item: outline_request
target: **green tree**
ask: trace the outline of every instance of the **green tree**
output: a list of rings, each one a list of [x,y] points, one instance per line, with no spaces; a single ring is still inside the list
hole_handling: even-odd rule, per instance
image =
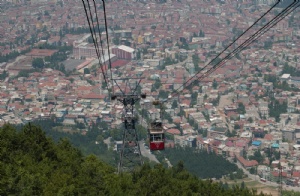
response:
[[[0,80],[5,80],[6,77],[8,77],[8,74],[6,70],[4,70],[0,75]]]
[[[41,58],[34,58],[32,62],[32,66],[35,68],[39,68],[40,69],[44,68],[44,60]]]
[[[169,98],[168,97],[168,92],[164,91],[165,90],[160,90],[159,93],[159,97],[163,99]]]
[[[174,100],[172,104],[172,107],[173,109],[178,108],[178,104],[176,100]]]
[[[191,105],[196,105],[197,103],[198,92],[193,92],[191,96]]]
[[[84,68],[84,74],[90,74],[90,72],[89,68]]]
[[[265,41],[264,44],[264,48],[267,49],[271,49],[272,48],[273,42],[271,41]]]
[[[252,174],[256,174],[256,170],[255,167],[251,167],[249,171],[251,175]]]
[[[241,188],[237,186],[224,188],[223,186],[210,180],[201,180],[188,172],[187,169],[191,164],[196,165],[200,164],[200,168],[206,168],[205,170],[199,169],[196,170],[209,178],[209,174],[213,171],[218,177],[225,173],[236,171],[236,166],[225,159],[214,154],[208,154],[204,152],[198,154],[193,150],[188,151],[183,149],[176,151],[169,151],[175,156],[179,151],[180,159],[190,157],[192,163],[179,161],[170,169],[166,169],[160,163],[152,167],[146,163],[141,166],[134,169],[132,173],[124,172],[120,175],[116,174],[116,169],[99,160],[95,155],[89,155],[85,156],[66,139],[59,139],[56,144],[52,139],[47,137],[40,127],[30,124],[21,127],[19,131],[10,125],[5,124],[0,130],[0,141],[1,145],[0,152],[0,170],[1,174],[0,183],[1,187],[0,191],[0,195],[198,195],[210,195],[215,196],[222,195],[226,196],[233,195],[239,195],[252,196],[257,195],[255,191]],[[44,126],[48,129],[49,122],[44,120]],[[86,148],[94,142],[88,144],[84,143]],[[100,145],[100,149],[106,147]],[[160,156],[164,157],[163,151]],[[173,156],[170,158],[173,163]]]
[[[269,110],[269,114],[271,117],[275,117],[277,123],[278,122],[280,121],[280,114],[287,112],[287,102],[279,103],[279,101],[277,100],[272,100],[269,104],[268,106]]]
[[[253,121],[252,117],[249,117],[248,119],[249,123],[253,123]]]
[[[214,79],[213,82],[212,87],[215,89],[217,89],[218,85],[217,81]]]
[[[237,179],[242,179],[244,174],[243,170],[239,168],[237,171],[236,175]]]
[[[207,132],[208,134],[207,129],[204,129],[203,132],[202,136],[205,137],[207,137]]]
[[[199,66],[200,60],[199,56],[197,54],[193,54],[192,57],[193,62],[195,69],[195,71],[199,71],[200,70]]]
[[[244,104],[240,102],[239,104],[238,102],[238,106],[237,111],[239,114],[245,114],[246,112]]]
[[[119,37],[115,37],[114,39],[113,37],[113,42],[115,45],[119,45],[120,44],[120,40]]]
[[[234,127],[234,129],[240,129],[241,128],[239,124],[235,124]]]
[[[155,81],[155,82],[152,87],[152,91],[154,91],[161,88],[162,85],[160,80],[158,79],[156,80]]]
[[[250,160],[255,160],[259,163],[262,163],[264,159],[264,158],[259,150],[258,150],[254,152],[254,155],[249,157]]]
[[[240,189],[245,189],[246,188],[245,183],[243,180],[240,187],[242,188]]]

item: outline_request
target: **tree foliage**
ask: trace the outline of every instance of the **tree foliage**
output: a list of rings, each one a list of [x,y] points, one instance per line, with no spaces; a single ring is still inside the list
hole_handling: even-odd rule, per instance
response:
[[[169,94],[168,93],[167,91],[161,90],[159,92],[159,98],[166,99],[167,99]]]
[[[166,57],[164,60],[164,66],[171,65],[176,63],[176,61],[169,57]]]
[[[264,78],[265,81],[273,83],[274,89],[281,89],[287,91],[299,91],[299,89],[298,88],[294,88],[290,87],[288,83],[285,81],[281,82],[277,76],[269,75],[265,75]],[[285,70],[283,73],[289,73],[293,70],[296,71],[292,74],[291,75],[293,76],[297,76],[299,77],[300,76],[300,72],[295,70],[295,68],[291,67],[291,69],[287,68],[282,69]],[[298,75],[299,73],[299,76]]]
[[[55,142],[59,142],[61,138],[65,138],[69,140],[73,145],[81,150],[84,155],[94,154],[98,157],[103,161],[111,165],[116,166],[116,159],[119,155],[114,151],[109,150],[108,146],[102,141],[97,141],[100,143],[96,144],[95,143],[100,136],[105,139],[112,136],[112,132],[108,131],[106,123],[102,122],[96,124],[92,124],[92,125],[86,135],[83,135],[79,132],[75,132],[71,134],[66,132],[62,131],[61,124],[53,121],[54,120],[36,120],[30,124],[41,127],[43,131],[45,131],[46,135],[51,137]],[[17,126],[17,129],[23,129],[23,126]],[[78,125],[78,127],[74,127],[74,131],[81,126],[82,125]]]
[[[294,190],[288,191],[290,190],[283,190],[282,192],[282,196],[299,196],[300,195],[299,192],[295,192]]]
[[[41,58],[34,58],[32,62],[32,66],[35,68],[40,68],[41,70],[44,66],[44,60]]]
[[[178,147],[176,150],[172,149],[167,149],[157,157],[165,156],[169,159],[172,164],[176,163],[183,160],[186,165],[186,169],[198,177],[203,178],[220,178],[224,175],[226,175],[237,170],[237,166],[231,163],[221,156],[219,156],[214,153],[207,153],[207,151],[196,151],[192,148],[182,148]]]
[[[19,52],[15,50],[9,53],[10,54],[2,55],[0,52],[0,63],[4,62],[8,62],[8,61],[16,58],[17,56],[22,55],[30,51],[31,49],[29,48],[25,50],[23,50],[20,52]]]
[[[238,105],[237,112],[240,114],[245,114],[246,112],[244,104],[240,102]]]
[[[17,76],[18,77],[29,77],[29,74],[34,72],[37,70],[33,69],[30,69],[32,70],[23,70],[19,71],[19,72]]]
[[[84,74],[90,74],[90,72],[89,68],[84,68]]]
[[[175,109],[178,107],[178,104],[176,100],[174,100],[172,104],[172,108]]]
[[[158,78],[153,85],[152,88],[151,92],[152,91],[154,91],[160,89],[162,85],[160,80]]]
[[[199,65],[200,61],[200,59],[198,55],[197,54],[193,54],[192,57],[193,62],[195,69],[195,71],[199,71],[200,69]]]
[[[251,175],[252,174],[256,174],[256,168],[255,167],[251,167],[249,171]]]
[[[39,128],[30,124],[23,127],[21,131],[17,132],[12,126],[6,125],[0,129],[1,152],[0,169],[2,173],[0,194],[11,195],[63,195],[86,194],[97,195],[104,190],[104,186],[101,182],[104,174],[114,173],[114,169],[100,161],[94,156],[83,157],[82,153],[71,145],[69,141],[62,139],[56,145],[51,139],[47,138],[45,133]]]
[[[277,123],[278,122],[280,121],[280,114],[288,112],[287,111],[287,102],[280,103],[278,100],[274,100],[270,102],[268,106],[269,108],[269,114],[271,117],[275,117]]]
[[[84,156],[78,149],[74,148],[68,140],[62,139],[56,144],[51,139],[47,138],[45,133],[38,127],[33,125],[27,124],[19,131],[10,125],[5,124],[0,130],[0,171],[1,175],[0,182],[0,195],[197,195],[257,195],[255,191],[236,186],[230,189],[208,180],[200,180],[186,171],[182,162],[180,162],[171,169],[166,169],[161,165],[157,165],[152,168],[146,163],[141,168],[137,168],[133,173],[122,173],[122,175],[118,175],[113,167],[109,166],[98,159],[95,155]]]
[[[215,89],[217,89],[218,85],[217,81],[214,79],[213,82],[212,87]]]
[[[0,75],[0,80],[5,80],[6,76],[7,78],[9,74],[8,74],[6,70],[4,70]]]
[[[257,151],[255,151],[253,156],[249,156],[250,161],[251,160],[255,160],[260,164],[264,161],[264,157],[258,149]]]
[[[282,74],[291,74],[291,76],[293,76],[300,77],[300,70],[294,67],[290,66],[287,64],[285,64],[282,70]]]

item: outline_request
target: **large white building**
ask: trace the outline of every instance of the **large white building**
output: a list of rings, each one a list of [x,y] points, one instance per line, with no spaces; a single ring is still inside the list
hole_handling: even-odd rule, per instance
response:
[[[120,46],[115,47],[112,49],[112,53],[116,55],[119,59],[123,59],[130,60],[137,58],[136,57],[135,49],[132,48],[124,45],[120,45]]]

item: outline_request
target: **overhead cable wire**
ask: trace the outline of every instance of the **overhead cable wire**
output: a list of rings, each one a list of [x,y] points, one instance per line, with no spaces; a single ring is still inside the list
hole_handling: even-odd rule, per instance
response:
[[[275,4],[266,12],[258,19],[249,27],[239,36],[230,44],[222,51],[213,59],[207,64],[202,68],[193,76],[186,81],[185,83],[175,90],[174,90],[172,94],[176,93],[180,89],[187,83],[195,78],[200,73],[204,70],[210,65],[221,55],[231,46],[247,32],[256,24],[267,14],[273,9],[274,9],[276,5],[277,6],[280,1],[280,0]],[[179,92],[178,93],[179,95]]]
[[[102,62],[104,65],[104,67],[110,70],[111,80],[111,86],[112,92],[114,95],[113,80],[111,66],[111,58],[109,45],[108,34],[107,25],[106,14],[105,3],[103,0],[103,4],[104,18],[105,22],[106,38],[108,49],[108,58],[109,64],[107,67],[106,63],[103,46],[101,33],[98,16],[96,8],[96,4],[95,0],[93,0],[94,7],[96,19],[98,31],[99,36],[100,40],[100,44],[102,55],[103,62]],[[98,50],[98,54],[100,49],[99,48],[96,35],[95,27],[93,25],[94,29],[94,32],[96,39],[97,46],[95,46],[96,50]],[[108,85],[109,83],[108,78],[106,78],[106,82],[108,90],[109,91]],[[102,68],[103,66],[102,64],[101,70],[105,75],[105,70]],[[90,10],[90,5],[88,2],[89,8]],[[91,16],[91,11],[90,14]]]
[[[265,27],[271,24],[272,26],[267,29],[263,34],[269,29],[273,27],[275,25],[281,20],[291,12],[296,9],[297,7],[292,10],[292,11],[288,12],[298,1],[299,0],[296,0],[275,17],[269,22],[260,29],[253,35],[250,37],[233,51],[228,54],[228,55],[215,65],[206,72],[205,75],[206,76],[213,72],[219,64],[228,59],[229,58],[231,58],[240,51],[242,50],[249,45],[258,38],[261,36],[262,36],[262,34],[257,37],[255,39],[255,35],[256,36],[265,29]],[[209,65],[210,65],[212,61],[211,62],[201,69],[198,73],[193,76],[181,86],[177,89],[173,91],[172,96],[174,96],[182,91],[200,78],[201,76],[197,77],[197,76],[202,71]],[[188,84],[192,79],[197,78],[197,79]],[[246,44],[248,44],[244,47],[242,46]],[[232,57],[230,56],[234,53],[235,53]],[[284,14],[287,12],[289,13],[285,15]],[[275,21],[275,23],[273,24],[271,23]],[[178,90],[181,88],[183,88],[182,90]],[[285,16],[281,17],[283,14]],[[241,50],[239,49],[242,47],[243,47]],[[186,86],[184,85],[189,84]],[[261,19],[260,17],[259,21]]]
[[[103,46],[101,33],[100,28],[100,26],[97,12],[95,0],[93,0],[94,8],[96,19],[98,31],[100,42],[100,44],[102,56],[104,66],[106,67],[105,58]],[[99,48],[98,49],[99,51]]]
[[[217,69],[221,67],[229,60],[235,56],[235,55],[255,41],[264,34],[271,28],[276,25],[276,24],[282,20],[288,15],[300,6],[300,3],[297,4],[299,5],[292,7],[294,8],[289,8],[288,12],[284,13],[283,17],[281,17],[276,21],[272,24],[271,25],[268,29],[264,30],[262,33],[258,34],[256,38],[249,41],[247,39],[244,43],[247,41],[249,42],[241,49],[238,50],[240,51],[235,51],[234,54],[232,53],[226,57],[212,68],[207,71],[206,73],[200,76],[195,80],[187,86],[187,87],[193,83],[193,82],[198,81],[200,80],[198,79],[202,79],[206,77],[216,70]]]
[[[94,28],[95,31],[95,27],[92,29],[91,24],[92,23],[93,23],[93,19],[92,18],[90,6],[88,0],[87,1],[89,8],[91,20],[90,22],[88,11],[87,13],[87,8],[85,4],[84,0],[82,0],[82,1],[84,8],[88,23],[89,27],[92,37],[93,42],[95,47],[97,56],[100,66],[104,80],[104,81],[106,84],[107,90],[109,91],[108,87],[108,83],[103,68],[100,57],[99,51],[99,47],[97,42],[97,38],[95,34],[94,36],[94,32],[93,30]],[[93,26],[93,27],[95,26],[92,24]]]
[[[98,57],[102,72],[103,71],[105,75],[106,74],[104,69],[103,69],[103,64],[105,64],[104,54],[102,43],[101,35],[100,30],[98,17],[96,7],[95,1],[93,0],[94,4],[95,13],[97,26],[98,26],[99,39],[100,45],[102,49],[102,54],[103,62],[102,64],[100,53],[96,31],[94,24],[93,15],[92,17],[91,7],[89,1],[90,0],[87,0],[89,10],[91,21],[93,33],[92,35],[95,37],[95,41],[94,43],[96,51],[97,52],[98,50],[97,57]],[[107,81],[108,83],[108,78]],[[105,65],[104,66],[106,67]]]
[[[238,53],[244,49],[248,46],[255,41],[264,34],[271,28],[276,25],[276,24],[282,20],[288,15],[300,6],[300,4],[297,5],[297,1],[296,1],[289,6],[283,11],[270,21],[263,27],[257,32],[250,37],[244,42],[240,45],[242,48],[239,47],[237,48],[229,54],[217,64],[213,67],[208,70],[205,74],[206,77],[218,68],[223,66],[227,61],[228,60],[232,58]],[[198,79],[194,80],[197,81],[198,81]],[[197,77],[200,78],[201,76]],[[267,28],[264,27],[268,26],[267,27]]]
[[[280,0],[276,0],[278,1],[268,10],[259,18],[249,27],[241,34],[230,44],[213,59],[208,63],[208,65],[215,61],[216,59],[230,47],[234,44],[235,44],[238,39],[239,39],[244,35],[252,28],[264,17],[273,9],[280,3]]]
[[[297,6],[292,9],[292,8],[295,4],[294,2],[293,4],[286,8],[285,11],[283,11],[279,14],[276,16],[280,15],[281,16],[277,18],[275,16],[276,20],[277,21],[271,20],[275,23],[272,24],[270,23],[271,21],[263,27],[262,27],[263,29],[266,25],[271,24],[269,28],[263,31],[256,32],[256,34],[251,36],[251,37],[241,44],[242,45],[247,44],[240,49],[239,47],[229,54],[217,64],[211,68],[205,73],[203,75],[199,76],[193,81],[184,88],[186,88],[193,84],[196,81],[200,81],[204,78],[211,74],[213,72],[218,68],[222,67],[227,61],[228,60],[232,58],[238,53],[242,50],[244,49],[260,37],[279,22],[290,13],[300,6],[300,5]],[[183,86],[187,84],[189,82],[185,82]],[[288,11],[287,15],[286,12],[286,11]],[[255,40],[253,37],[255,37],[256,36]],[[283,14],[283,18],[282,16]],[[261,33],[262,32],[264,33]]]
[[[102,64],[101,60],[98,58],[100,58],[99,49],[98,43],[97,36],[95,29],[93,18],[90,7],[89,1],[87,0],[87,2],[89,10],[89,14],[87,12],[86,6],[85,5],[84,0],[81,1],[83,2],[86,14],[89,26],[92,37],[93,43],[96,50],[96,52],[99,62],[100,65]],[[102,71],[104,74],[103,69],[101,65],[100,67]],[[87,16],[90,15],[90,19],[89,16]],[[100,41],[101,43],[101,40]]]
[[[100,57],[100,52],[98,51],[100,51],[99,47],[98,42],[96,31],[94,24],[93,16],[92,14],[91,7],[89,1],[90,0],[86,0],[88,5],[89,13],[92,26],[92,28],[91,28],[93,33],[91,33],[94,39],[95,39],[94,46],[95,44],[95,48],[98,53],[97,52],[97,57]],[[100,41],[101,44],[101,37],[99,37]],[[103,63],[101,62],[100,62],[101,64]],[[97,11],[96,14],[97,16]],[[96,10],[96,7],[95,8]],[[104,59],[104,56],[103,57]]]
[[[114,94],[113,82],[113,78],[111,66],[111,62],[110,49],[109,44],[108,33],[108,29],[107,20],[106,13],[105,2],[106,1],[102,0],[103,4],[104,18],[105,23],[106,39],[107,43],[108,51],[109,64],[108,67],[110,71],[111,79],[111,84],[112,94]],[[93,0],[94,2],[96,1],[94,0]]]

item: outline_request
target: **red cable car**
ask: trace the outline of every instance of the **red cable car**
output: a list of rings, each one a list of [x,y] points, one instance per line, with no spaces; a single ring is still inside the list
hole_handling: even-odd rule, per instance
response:
[[[151,151],[160,150],[164,150],[165,144],[164,145],[165,139],[165,137],[162,125],[162,122],[156,121],[150,123],[149,132],[149,137],[150,145],[149,143],[150,149]]]

